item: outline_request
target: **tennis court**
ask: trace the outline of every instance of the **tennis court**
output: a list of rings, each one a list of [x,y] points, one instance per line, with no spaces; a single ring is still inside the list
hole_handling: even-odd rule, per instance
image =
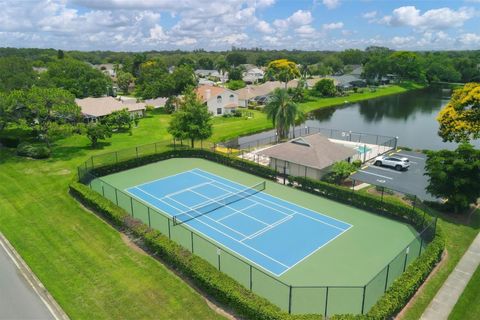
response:
[[[232,251],[265,270],[277,276],[281,275],[349,230],[352,225],[262,192],[265,188],[265,181],[250,187],[240,184],[201,169],[196,168],[191,170],[134,186],[124,190],[139,200],[166,213],[172,217],[175,225],[184,224]]]

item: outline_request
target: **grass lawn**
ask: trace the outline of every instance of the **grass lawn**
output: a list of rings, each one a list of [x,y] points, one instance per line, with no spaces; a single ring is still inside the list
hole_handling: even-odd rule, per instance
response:
[[[476,210],[468,223],[457,221],[459,220],[448,216],[442,215],[439,220],[439,224],[442,228],[446,239],[446,248],[448,252],[447,259],[444,264],[425,286],[421,295],[419,295],[408,311],[404,315],[401,319],[406,319],[410,320],[419,319],[421,315],[456,265],[480,230],[480,210]],[[461,317],[457,319],[470,319]],[[479,301],[478,295],[475,301]],[[473,290],[479,291],[478,287]],[[479,280],[477,275],[477,286]],[[472,303],[470,309],[474,308]],[[462,303],[468,303],[468,300]],[[478,309],[478,303],[476,307]]]
[[[477,268],[476,272],[475,272],[454,308],[452,312],[449,317],[449,319],[456,320],[474,320],[479,318],[480,312],[480,268]]]

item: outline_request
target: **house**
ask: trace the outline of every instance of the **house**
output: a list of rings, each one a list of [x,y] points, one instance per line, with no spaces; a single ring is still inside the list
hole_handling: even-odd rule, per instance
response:
[[[242,107],[248,107],[248,103],[253,100],[257,97],[266,96],[270,95],[276,88],[284,88],[285,84],[279,81],[268,81],[259,85],[249,85],[241,89],[234,91],[238,94],[239,104]]]
[[[348,90],[355,87],[366,87],[366,81],[356,76],[350,74],[346,74],[348,75],[334,76],[330,77],[336,82],[336,86],[338,90]]]
[[[127,109],[131,115],[132,119],[135,116],[139,116],[143,117],[145,112],[145,103],[124,103],[112,97],[104,97],[96,98],[88,97],[90,98],[79,99],[75,99],[75,101],[80,108],[86,122],[96,121],[100,118],[104,117],[110,114],[115,111],[119,111],[123,109]]]
[[[148,99],[144,101],[146,105],[147,106],[151,106],[156,109],[164,107],[168,98],[164,97],[157,97],[159,98],[152,99]]]
[[[197,69],[197,70],[194,71],[195,75],[199,78],[218,78],[220,82],[224,83],[228,81],[228,74],[227,72],[223,73],[216,70]]]
[[[108,76],[112,77],[110,78],[115,78],[117,74],[116,70],[116,66],[113,64],[109,63],[107,64],[103,64],[93,65],[94,68],[102,72]],[[118,65],[119,68],[121,68],[121,65]]]
[[[309,177],[315,179],[321,179],[331,168],[334,163],[344,160],[349,161],[357,152],[355,149],[346,147],[340,144],[332,142],[326,137],[318,133],[294,139],[287,142],[278,144],[260,151],[261,155],[269,157],[269,166],[279,172],[295,176]]]
[[[255,67],[250,69],[245,72],[243,78],[242,78],[244,82],[248,84],[252,84],[264,79],[264,71],[260,69]]]
[[[217,116],[232,113],[238,108],[239,104],[238,94],[235,92],[226,88],[214,86],[206,85],[202,85],[204,86],[199,86],[196,90],[197,95],[201,101],[207,105],[208,109],[213,115]]]

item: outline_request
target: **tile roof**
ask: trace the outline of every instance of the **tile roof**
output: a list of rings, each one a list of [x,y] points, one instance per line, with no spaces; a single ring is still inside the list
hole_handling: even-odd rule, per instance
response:
[[[81,108],[82,114],[97,117],[105,116],[115,111],[118,111],[126,108],[129,112],[145,110],[145,103],[124,103],[112,97],[104,97],[96,98],[88,97],[90,98],[79,99],[75,99],[75,101]]]
[[[197,96],[204,102],[208,101],[210,98],[220,94],[227,90],[226,88],[216,86],[206,85],[201,85],[203,86],[199,86],[196,90]]]
[[[331,165],[336,162],[344,160],[356,154],[356,150],[330,141],[327,137],[317,133],[299,138],[293,139],[287,142],[278,144],[266,149],[262,150],[261,154],[269,157],[321,170]]]

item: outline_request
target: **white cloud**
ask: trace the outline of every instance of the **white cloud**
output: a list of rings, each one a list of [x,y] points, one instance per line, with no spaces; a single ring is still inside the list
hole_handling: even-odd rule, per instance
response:
[[[150,31],[150,39],[154,41],[158,41],[160,42],[168,40],[168,36],[165,33],[161,25],[156,24],[155,27],[151,28]]]
[[[325,30],[332,30],[339,29],[343,28],[344,25],[343,22],[337,22],[335,23],[323,24],[322,28]]]
[[[300,34],[307,35],[312,34],[316,31],[315,30],[312,26],[308,25],[305,25],[300,27],[296,29],[295,28],[295,32],[299,33]]]
[[[406,6],[397,8],[393,11],[392,15],[385,16],[378,21],[391,26],[403,27],[402,26],[412,27],[419,30],[439,30],[454,27],[460,27],[468,20],[474,17],[475,13],[473,9],[464,7],[457,10],[455,10],[448,8],[431,9],[421,14],[420,10],[413,6]]]
[[[410,43],[415,40],[415,38],[410,36],[403,37],[399,36],[396,36],[392,38],[391,43],[396,47],[400,47]]]
[[[197,43],[197,40],[193,38],[186,37],[182,39],[176,41],[175,44],[181,46],[189,46],[193,45]]]
[[[376,17],[377,13],[377,11],[369,11],[371,12],[367,12],[362,15],[363,18],[368,19],[372,19]]]
[[[281,30],[279,31],[285,31],[291,26],[295,27],[296,26],[308,25],[309,24],[314,20],[310,11],[299,10],[295,12],[292,15],[286,19],[278,19],[274,20],[273,25],[278,28]]]
[[[256,27],[257,30],[263,33],[269,34],[274,32],[274,30],[270,25],[270,24],[265,21],[261,20],[262,21],[259,21]]]
[[[471,47],[480,45],[480,34],[470,33],[463,33],[465,34],[461,34],[458,39],[458,42],[465,46]]]
[[[339,6],[340,4],[340,0],[324,0],[322,1],[325,6],[329,9],[333,9]]]

